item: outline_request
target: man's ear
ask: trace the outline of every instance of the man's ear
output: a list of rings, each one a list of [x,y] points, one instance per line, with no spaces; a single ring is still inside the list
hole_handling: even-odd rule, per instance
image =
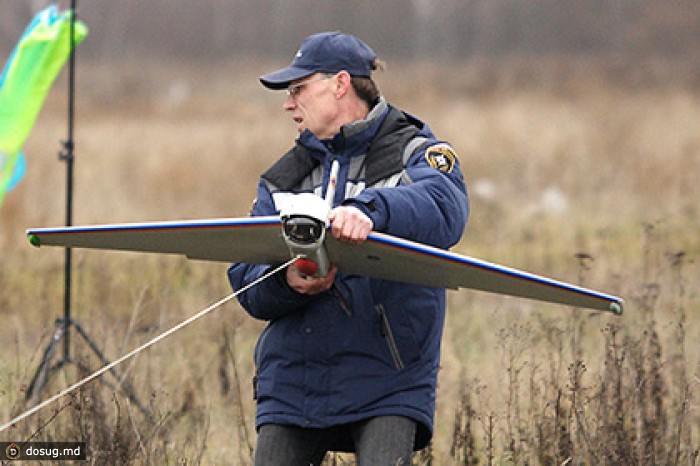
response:
[[[351,76],[347,71],[343,70],[336,74],[335,79],[336,85],[335,94],[337,98],[344,96],[349,90],[351,86]]]

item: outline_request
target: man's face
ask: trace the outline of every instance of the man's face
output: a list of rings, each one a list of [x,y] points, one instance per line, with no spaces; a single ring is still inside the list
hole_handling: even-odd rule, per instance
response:
[[[333,93],[335,80],[333,76],[328,76],[320,73],[316,73],[291,83],[287,90],[287,97],[283,105],[284,110],[290,112],[293,120],[297,123],[297,129],[300,134],[307,128],[319,139],[331,138],[338,132],[339,128],[335,123],[338,112],[336,100]]]

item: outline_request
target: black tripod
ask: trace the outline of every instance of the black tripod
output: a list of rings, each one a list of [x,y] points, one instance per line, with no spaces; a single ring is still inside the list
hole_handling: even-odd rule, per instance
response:
[[[61,369],[65,364],[75,363],[82,372],[92,372],[80,362],[73,361],[70,354],[70,330],[73,326],[78,333],[105,366],[111,362],[106,358],[79,323],[71,318],[71,281],[72,259],[71,249],[67,247],[65,251],[64,286],[64,317],[56,319],[51,340],[46,347],[39,365],[31,381],[26,394],[26,400],[32,405],[36,405],[40,400],[42,392],[52,373]],[[61,142],[63,147],[59,155],[59,160],[65,162],[67,167],[66,212],[66,226],[72,226],[73,196],[74,146],[75,63],[75,26],[77,14],[76,4],[78,0],[71,0],[70,35],[69,33],[70,46],[68,82],[68,135],[66,140]],[[130,384],[114,369],[110,369],[110,373],[114,376],[132,403],[136,405],[143,414],[150,419],[151,415],[150,411],[141,404]],[[63,343],[63,357],[52,366],[52,360],[61,339]]]

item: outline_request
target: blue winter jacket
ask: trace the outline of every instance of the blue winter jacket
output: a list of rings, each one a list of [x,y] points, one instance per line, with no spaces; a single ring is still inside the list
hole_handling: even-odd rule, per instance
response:
[[[416,449],[424,448],[432,434],[441,339],[445,313],[446,290],[337,273],[334,289],[312,296],[298,294],[287,285],[284,271],[243,293],[238,300],[251,316],[269,321],[255,348],[257,412],[257,427],[270,423],[316,428],[338,426],[381,415],[401,415],[417,420]],[[331,163],[336,158],[341,163],[334,205],[353,205],[364,211],[374,222],[374,230],[446,249],[459,241],[468,217],[468,199],[459,163],[448,144],[436,140],[430,129],[421,121],[387,104],[383,98],[364,120],[344,126],[334,138],[320,141],[307,130],[300,135],[295,146],[261,177],[252,216],[278,215],[280,203],[288,196],[305,191],[324,195]],[[271,267],[238,263],[230,266],[228,273],[231,286],[236,290],[264,274]],[[333,449],[352,452],[352,443],[342,441]]]

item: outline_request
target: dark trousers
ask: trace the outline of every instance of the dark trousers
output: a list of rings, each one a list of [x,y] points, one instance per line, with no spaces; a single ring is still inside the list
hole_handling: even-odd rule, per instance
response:
[[[354,444],[358,466],[410,466],[416,428],[415,421],[401,416],[381,416],[348,425],[325,429],[309,429],[293,426],[273,425],[263,425],[259,430],[253,466],[319,466],[333,444],[338,444],[338,435],[350,435]]]

